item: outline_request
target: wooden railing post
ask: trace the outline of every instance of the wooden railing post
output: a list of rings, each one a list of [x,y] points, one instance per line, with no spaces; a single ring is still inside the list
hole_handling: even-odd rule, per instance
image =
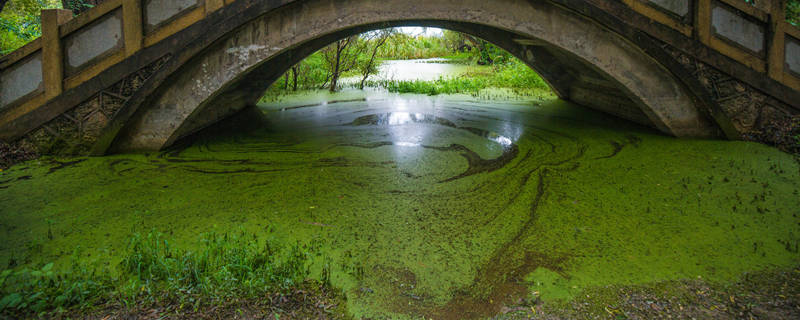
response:
[[[693,22],[694,23],[695,35],[700,42],[706,45],[710,45],[711,33],[711,0],[698,0],[694,2],[696,2]]]
[[[41,11],[42,33],[42,67],[45,99],[50,99],[59,95],[63,90],[63,79],[64,75],[63,60],[63,49],[58,26],[71,20],[73,14],[71,10],[57,9],[46,9]]]
[[[784,44],[786,22],[785,21],[785,12],[786,0],[771,0],[769,24],[770,40],[768,48],[767,65],[767,70],[769,77],[778,81],[783,81],[785,57],[785,42]]]
[[[225,1],[223,0],[205,0],[205,11],[206,15],[221,8],[225,5]]]
[[[124,47],[125,57],[128,57],[141,49],[143,44],[143,33],[142,0],[123,0],[122,6],[123,16],[123,27]]]

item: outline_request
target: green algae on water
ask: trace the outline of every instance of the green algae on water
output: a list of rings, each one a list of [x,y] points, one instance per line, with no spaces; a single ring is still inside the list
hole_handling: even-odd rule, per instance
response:
[[[263,106],[266,115],[246,132],[207,132],[183,143],[181,147],[161,153],[68,159],[43,158],[18,165],[0,174],[0,264],[8,268],[42,265],[54,260],[58,269],[78,244],[84,248],[82,259],[102,265],[119,265],[127,236],[155,228],[175,238],[177,246],[192,247],[199,234],[243,228],[248,232],[272,236],[281,243],[316,247],[310,262],[312,276],[321,279],[327,269],[330,283],[346,292],[349,310],[355,317],[487,317],[499,311],[503,305],[535,293],[544,301],[571,299],[591,288],[699,278],[721,283],[736,281],[744,272],[795,267],[799,261],[800,167],[795,157],[769,147],[748,142],[677,139],[560,101],[541,103],[504,103],[412,95],[387,94],[377,97],[283,110],[286,106]],[[469,170],[479,163],[494,163],[490,170]]]

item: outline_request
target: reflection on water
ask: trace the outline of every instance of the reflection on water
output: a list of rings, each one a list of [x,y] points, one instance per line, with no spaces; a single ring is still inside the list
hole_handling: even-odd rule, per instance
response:
[[[394,145],[404,147],[417,147],[421,146],[421,144],[412,142],[398,141],[399,142],[394,142]]]
[[[491,135],[490,139],[506,147],[508,147],[512,144],[512,140],[507,137],[494,134]]]
[[[458,128],[454,123],[446,119],[427,114],[402,112],[393,112],[389,113],[369,115],[360,117],[353,121],[352,125],[363,125],[367,124],[374,125],[387,125],[391,126],[398,125],[403,125],[412,123],[436,124],[454,128]],[[463,128],[472,133],[498,143],[505,147],[510,147],[513,142],[509,137],[503,136],[495,132],[490,132],[473,128]],[[408,143],[402,142],[397,142],[394,144],[408,146]],[[396,137],[401,139],[404,137]]]
[[[413,114],[405,112],[395,112],[393,113],[384,114],[382,115],[378,115],[375,125],[400,125],[412,122],[426,122],[427,117],[429,119],[433,117],[428,116],[418,113]],[[429,120],[427,122],[431,122]]]

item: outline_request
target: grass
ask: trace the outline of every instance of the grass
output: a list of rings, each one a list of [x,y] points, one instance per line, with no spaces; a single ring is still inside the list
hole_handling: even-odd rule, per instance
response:
[[[0,56],[10,53],[41,36],[41,22],[40,13],[41,9],[61,8],[61,1],[47,0],[10,0],[3,9],[2,13],[0,13]]]
[[[176,247],[163,233],[153,230],[146,234],[135,234],[129,238],[127,252],[117,268],[97,268],[82,262],[80,249],[73,253],[71,266],[57,271],[52,262],[36,269],[5,270],[0,275],[0,311],[5,315],[15,316],[60,314],[72,310],[82,310],[105,304],[114,304],[132,307],[139,305],[153,305],[166,303],[196,308],[209,305],[215,305],[241,299],[250,299],[274,292],[282,292],[301,284],[308,274],[306,263],[309,252],[299,246],[285,247],[270,239],[261,239],[254,234],[243,231],[219,234],[214,232],[202,234],[196,250],[186,250]]]

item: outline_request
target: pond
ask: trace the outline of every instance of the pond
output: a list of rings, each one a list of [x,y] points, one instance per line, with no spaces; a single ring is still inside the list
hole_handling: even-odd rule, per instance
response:
[[[745,272],[794,266],[798,264],[800,167],[794,157],[760,144],[737,141],[677,139],[650,129],[560,100],[487,101],[469,96],[426,96],[372,90],[301,94],[251,109],[164,152],[87,158],[43,159],[20,164],[0,174],[0,265],[32,265],[52,261],[64,266],[76,246],[83,246],[82,258],[109,266],[118,263],[128,235],[154,228],[174,238],[179,246],[194,242],[199,233],[242,229],[313,248],[312,276],[320,278],[324,266],[330,266],[332,284],[346,293],[349,311],[357,317],[487,317],[499,312],[503,306],[536,293],[544,300],[571,299],[592,288],[701,278],[717,282],[735,281]],[[438,63],[389,63],[381,70],[406,80],[414,74],[429,80],[430,74],[408,71],[460,67]]]

